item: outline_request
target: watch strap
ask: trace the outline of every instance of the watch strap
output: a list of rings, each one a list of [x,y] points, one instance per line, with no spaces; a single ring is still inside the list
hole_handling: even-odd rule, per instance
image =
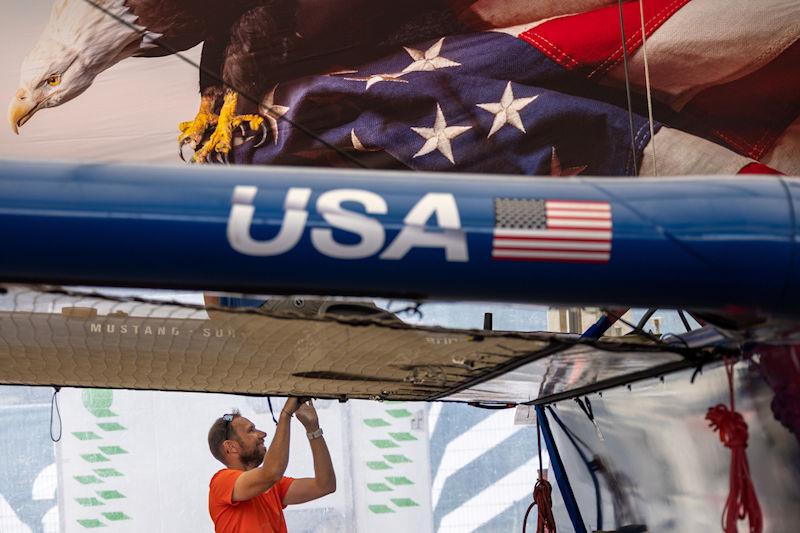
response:
[[[307,436],[309,440],[313,440],[322,436],[323,436],[323,432],[322,428],[317,428],[317,429],[313,431],[307,432]]]

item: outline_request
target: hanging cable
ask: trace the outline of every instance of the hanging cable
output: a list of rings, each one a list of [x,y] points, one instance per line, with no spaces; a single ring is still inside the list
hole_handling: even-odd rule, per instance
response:
[[[579,444],[586,448],[587,452],[591,453],[590,447],[569,429],[556,413],[552,407],[548,406],[547,408],[554,420],[564,433],[577,452],[585,466],[592,480],[595,493],[596,515],[597,528],[602,530],[603,526],[602,501],[602,495],[599,481],[597,474],[599,463],[596,457],[589,459]],[[592,422],[594,423],[592,415]]]
[[[543,468],[541,438],[541,431],[539,423],[537,421],[537,446],[539,465],[538,478],[533,491],[533,501],[527,508],[523,521],[523,525],[522,532],[526,533],[527,527],[527,520],[530,513],[534,506],[538,506],[538,513],[536,533],[556,533],[555,521],[552,512],[552,485],[543,477]]]
[[[628,59],[628,52],[625,32],[623,12],[622,4],[622,0],[618,0],[619,15],[622,47],[623,51],[623,59],[625,82],[628,110],[629,126],[631,145],[631,154],[633,165],[633,175],[638,177],[638,167],[636,159],[636,150],[632,108],[632,103],[630,87]]]
[[[687,332],[692,331],[692,328],[689,323],[683,311],[679,309],[677,312]]]
[[[271,416],[276,426],[278,425],[278,422],[274,415],[274,412],[270,396],[267,396],[267,400]]]
[[[748,519],[750,533],[761,533],[763,528],[762,512],[752,481],[746,451],[748,436],[748,427],[742,415],[735,411],[733,380],[733,368],[736,360],[725,358],[724,364],[727,376],[729,390],[730,408],[721,403],[709,409],[706,416],[712,429],[719,432],[721,442],[731,450],[729,494],[722,512],[722,528],[725,533],[737,533],[737,520]]]
[[[653,315],[657,310],[656,308],[649,308],[643,315],[637,325],[637,329],[642,330],[646,324]]]
[[[653,176],[658,176],[656,157],[656,152],[654,128],[653,109],[651,95],[651,90],[647,52],[646,43],[646,32],[644,14],[643,0],[639,0],[639,6],[642,36],[642,49],[644,65],[645,83],[647,101],[650,138],[650,142],[652,147],[653,157]]]
[[[54,391],[51,400],[50,423],[50,434],[52,442],[57,442],[61,440],[63,427],[58,402],[57,395],[60,390],[60,387],[54,385]],[[58,423],[58,432],[56,437],[54,433],[54,412]]]
[[[621,322],[630,328],[636,333],[646,338],[659,345],[666,345],[666,343],[658,337],[642,329],[636,325],[622,318],[622,316],[611,309],[607,309],[603,311],[609,314],[613,318]]]

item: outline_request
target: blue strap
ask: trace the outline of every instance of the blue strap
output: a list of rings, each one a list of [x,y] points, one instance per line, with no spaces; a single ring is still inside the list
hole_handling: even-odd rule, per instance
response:
[[[262,299],[248,298],[228,296],[221,296],[219,299],[219,304],[221,307],[236,308],[243,308],[247,307],[258,308],[265,303],[266,300]]]
[[[554,474],[568,513],[572,522],[575,533],[587,533],[580,511],[555,443],[543,406],[537,405],[535,408],[537,416],[537,421],[543,435]]]
[[[604,314],[602,314],[596,323],[591,326],[582,334],[581,338],[598,339],[612,326],[615,321],[608,316]]]

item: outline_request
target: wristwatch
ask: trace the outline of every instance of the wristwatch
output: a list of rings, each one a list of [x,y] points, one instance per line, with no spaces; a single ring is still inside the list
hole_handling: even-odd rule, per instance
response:
[[[322,428],[317,428],[317,429],[313,431],[307,432],[307,436],[309,440],[313,440],[322,436],[323,436],[323,432]]]

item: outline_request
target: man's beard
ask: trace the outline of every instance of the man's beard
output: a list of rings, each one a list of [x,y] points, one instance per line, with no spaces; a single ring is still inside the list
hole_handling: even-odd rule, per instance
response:
[[[245,452],[240,453],[240,459],[245,467],[249,470],[258,467],[263,461],[266,452],[261,450],[259,445],[255,445],[252,449]]]

